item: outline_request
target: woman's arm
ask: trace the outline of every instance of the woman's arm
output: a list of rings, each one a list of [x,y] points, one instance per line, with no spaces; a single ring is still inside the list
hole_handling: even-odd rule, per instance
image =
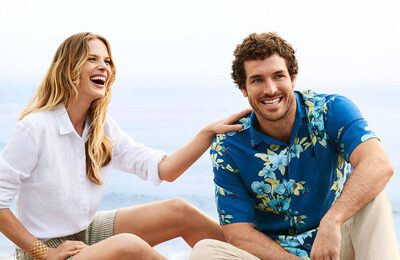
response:
[[[29,252],[33,248],[34,244],[38,239],[31,234],[22,224],[15,216],[10,209],[6,208],[0,210],[0,232],[2,233],[16,245],[25,252]],[[88,246],[79,241],[67,241],[56,248],[48,248],[46,253],[39,259],[47,260],[58,259],[64,259],[68,257],[72,256],[80,252],[84,248]]]
[[[200,131],[192,140],[177,151],[163,159],[159,165],[159,175],[161,180],[171,182],[178,178],[184,172],[209,148],[215,135],[221,133],[225,133],[231,131],[238,131],[242,129],[242,125],[238,124],[231,125],[252,111],[251,109],[247,109],[209,125]]]
[[[20,248],[26,252],[30,249],[33,244],[37,239],[31,234],[27,230],[15,216],[10,209],[6,208],[4,209],[0,209],[0,232],[2,233],[13,242]]]

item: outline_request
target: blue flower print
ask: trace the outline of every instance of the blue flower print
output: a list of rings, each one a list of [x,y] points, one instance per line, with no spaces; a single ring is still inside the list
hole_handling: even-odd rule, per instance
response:
[[[251,124],[250,117],[246,117],[239,120],[239,121],[242,125],[243,126],[243,130],[242,131],[247,129],[249,128]]]
[[[309,257],[306,251],[299,248],[299,247],[304,246],[306,237],[312,237],[314,232],[315,232],[315,228],[314,230],[310,230],[308,231],[295,236],[279,236],[278,240],[277,241],[285,250],[295,255],[305,259],[309,259]]]
[[[361,137],[361,141],[363,142],[367,140],[372,138],[376,138],[376,134],[368,127],[370,126],[366,126],[365,129],[367,133],[365,134]]]
[[[279,168],[283,176],[285,172],[285,166],[287,166],[288,165],[290,161],[290,157],[286,149],[281,152],[282,153],[276,154],[272,154],[268,155],[268,158],[271,165],[271,169],[274,171]]]
[[[290,149],[290,154],[291,158],[297,157],[298,159],[300,156],[300,155],[304,150],[301,144],[293,144]]]
[[[273,199],[268,202],[268,206],[275,212],[280,212],[278,213],[285,212],[289,209],[290,205],[290,202],[288,200],[282,199]]]
[[[291,179],[291,180],[288,181],[284,179],[282,183],[276,186],[275,192],[286,197],[290,196],[293,192],[293,187],[295,183],[295,181]]]
[[[276,179],[276,176],[273,169],[271,168],[269,164],[267,165],[260,171],[258,175],[262,177]]]
[[[229,136],[234,136],[237,132],[238,131],[230,131],[225,134]]]
[[[324,122],[322,120],[319,120],[315,121],[308,123],[308,127],[310,131],[311,132],[315,134],[318,137],[323,130],[324,132]]]
[[[243,131],[249,128],[251,124],[250,121],[250,117],[244,117],[239,120],[239,124],[240,122],[242,126],[242,130],[238,131],[231,131],[226,133],[226,135],[230,136],[234,136],[235,135],[239,132]]]
[[[288,252],[293,254],[297,256],[302,258],[309,259],[308,256],[307,252],[301,249],[294,247],[287,247],[289,248],[285,248]]]
[[[286,237],[285,240],[280,242],[280,245],[283,247],[296,247],[301,245],[301,243],[296,239],[294,238],[296,237]]]
[[[325,97],[315,97],[314,100],[314,109],[318,111],[322,111],[323,109],[324,104],[325,106],[326,101]]]
[[[256,181],[251,184],[252,191],[253,190],[257,195],[261,195],[270,193],[272,189],[271,190],[271,185],[263,182],[258,182]]]
[[[327,108],[327,102],[333,102],[334,98],[328,101],[323,97],[319,97],[315,96],[313,92],[308,91],[302,93],[303,97],[305,100],[305,107],[309,121],[307,127],[311,135],[311,140],[314,145],[318,142],[324,147],[327,145],[327,136],[324,125],[324,116],[326,116]]]
[[[219,210],[219,220],[221,225],[226,224],[230,224],[232,221],[233,220],[233,216],[228,214],[226,214],[224,210]]]
[[[294,212],[291,217],[290,221],[290,225],[293,226],[297,226],[295,227],[300,228],[304,226],[305,224],[305,219],[308,217],[305,215],[300,215],[298,211],[294,211]]]

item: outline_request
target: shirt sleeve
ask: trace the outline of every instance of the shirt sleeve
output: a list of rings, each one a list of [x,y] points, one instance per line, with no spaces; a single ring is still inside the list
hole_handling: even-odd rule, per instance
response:
[[[155,184],[160,184],[161,180],[159,176],[158,166],[162,159],[166,156],[164,152],[149,148],[142,144],[137,142],[123,131],[120,128],[109,115],[107,118],[110,135],[113,143],[113,165],[116,169],[135,174],[141,178],[149,181]]]
[[[341,96],[335,96],[328,104],[328,112],[326,120],[327,132],[330,139],[330,142],[339,154],[344,157],[348,163],[351,154],[356,147],[363,142],[372,138],[377,138],[376,134],[370,128],[367,121],[363,117],[361,113],[354,103],[348,98]]]
[[[239,170],[235,166],[230,157],[223,153],[224,148],[224,144],[215,141],[212,146],[210,152],[211,158],[213,165],[215,189],[215,197],[220,224],[223,225],[241,222],[254,223],[254,202],[248,193],[244,184],[241,178]]]
[[[8,143],[0,155],[0,208],[9,208],[15,197],[20,187],[22,181],[30,176],[32,171],[37,163],[38,157],[38,143],[32,127],[24,121],[19,121],[14,130]]]

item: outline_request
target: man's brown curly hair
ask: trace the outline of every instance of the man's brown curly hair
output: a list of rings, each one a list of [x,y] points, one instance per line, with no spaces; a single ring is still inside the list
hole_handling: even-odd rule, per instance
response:
[[[295,56],[295,52],[290,44],[289,44],[275,33],[270,32],[258,34],[253,33],[246,37],[241,44],[238,44],[234,52],[234,59],[232,63],[232,72],[231,74],[232,78],[239,88],[245,88],[246,74],[244,66],[244,62],[250,60],[262,60],[276,53],[284,59],[285,59],[287,68],[291,78],[294,79],[298,72],[298,64]]]

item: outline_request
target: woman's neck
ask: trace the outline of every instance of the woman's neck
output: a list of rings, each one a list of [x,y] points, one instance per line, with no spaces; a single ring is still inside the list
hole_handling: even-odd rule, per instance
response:
[[[75,129],[75,130],[79,136],[82,136],[83,131],[90,104],[89,104],[85,102],[79,102],[79,100],[70,100],[67,105],[67,111],[70,119]]]

